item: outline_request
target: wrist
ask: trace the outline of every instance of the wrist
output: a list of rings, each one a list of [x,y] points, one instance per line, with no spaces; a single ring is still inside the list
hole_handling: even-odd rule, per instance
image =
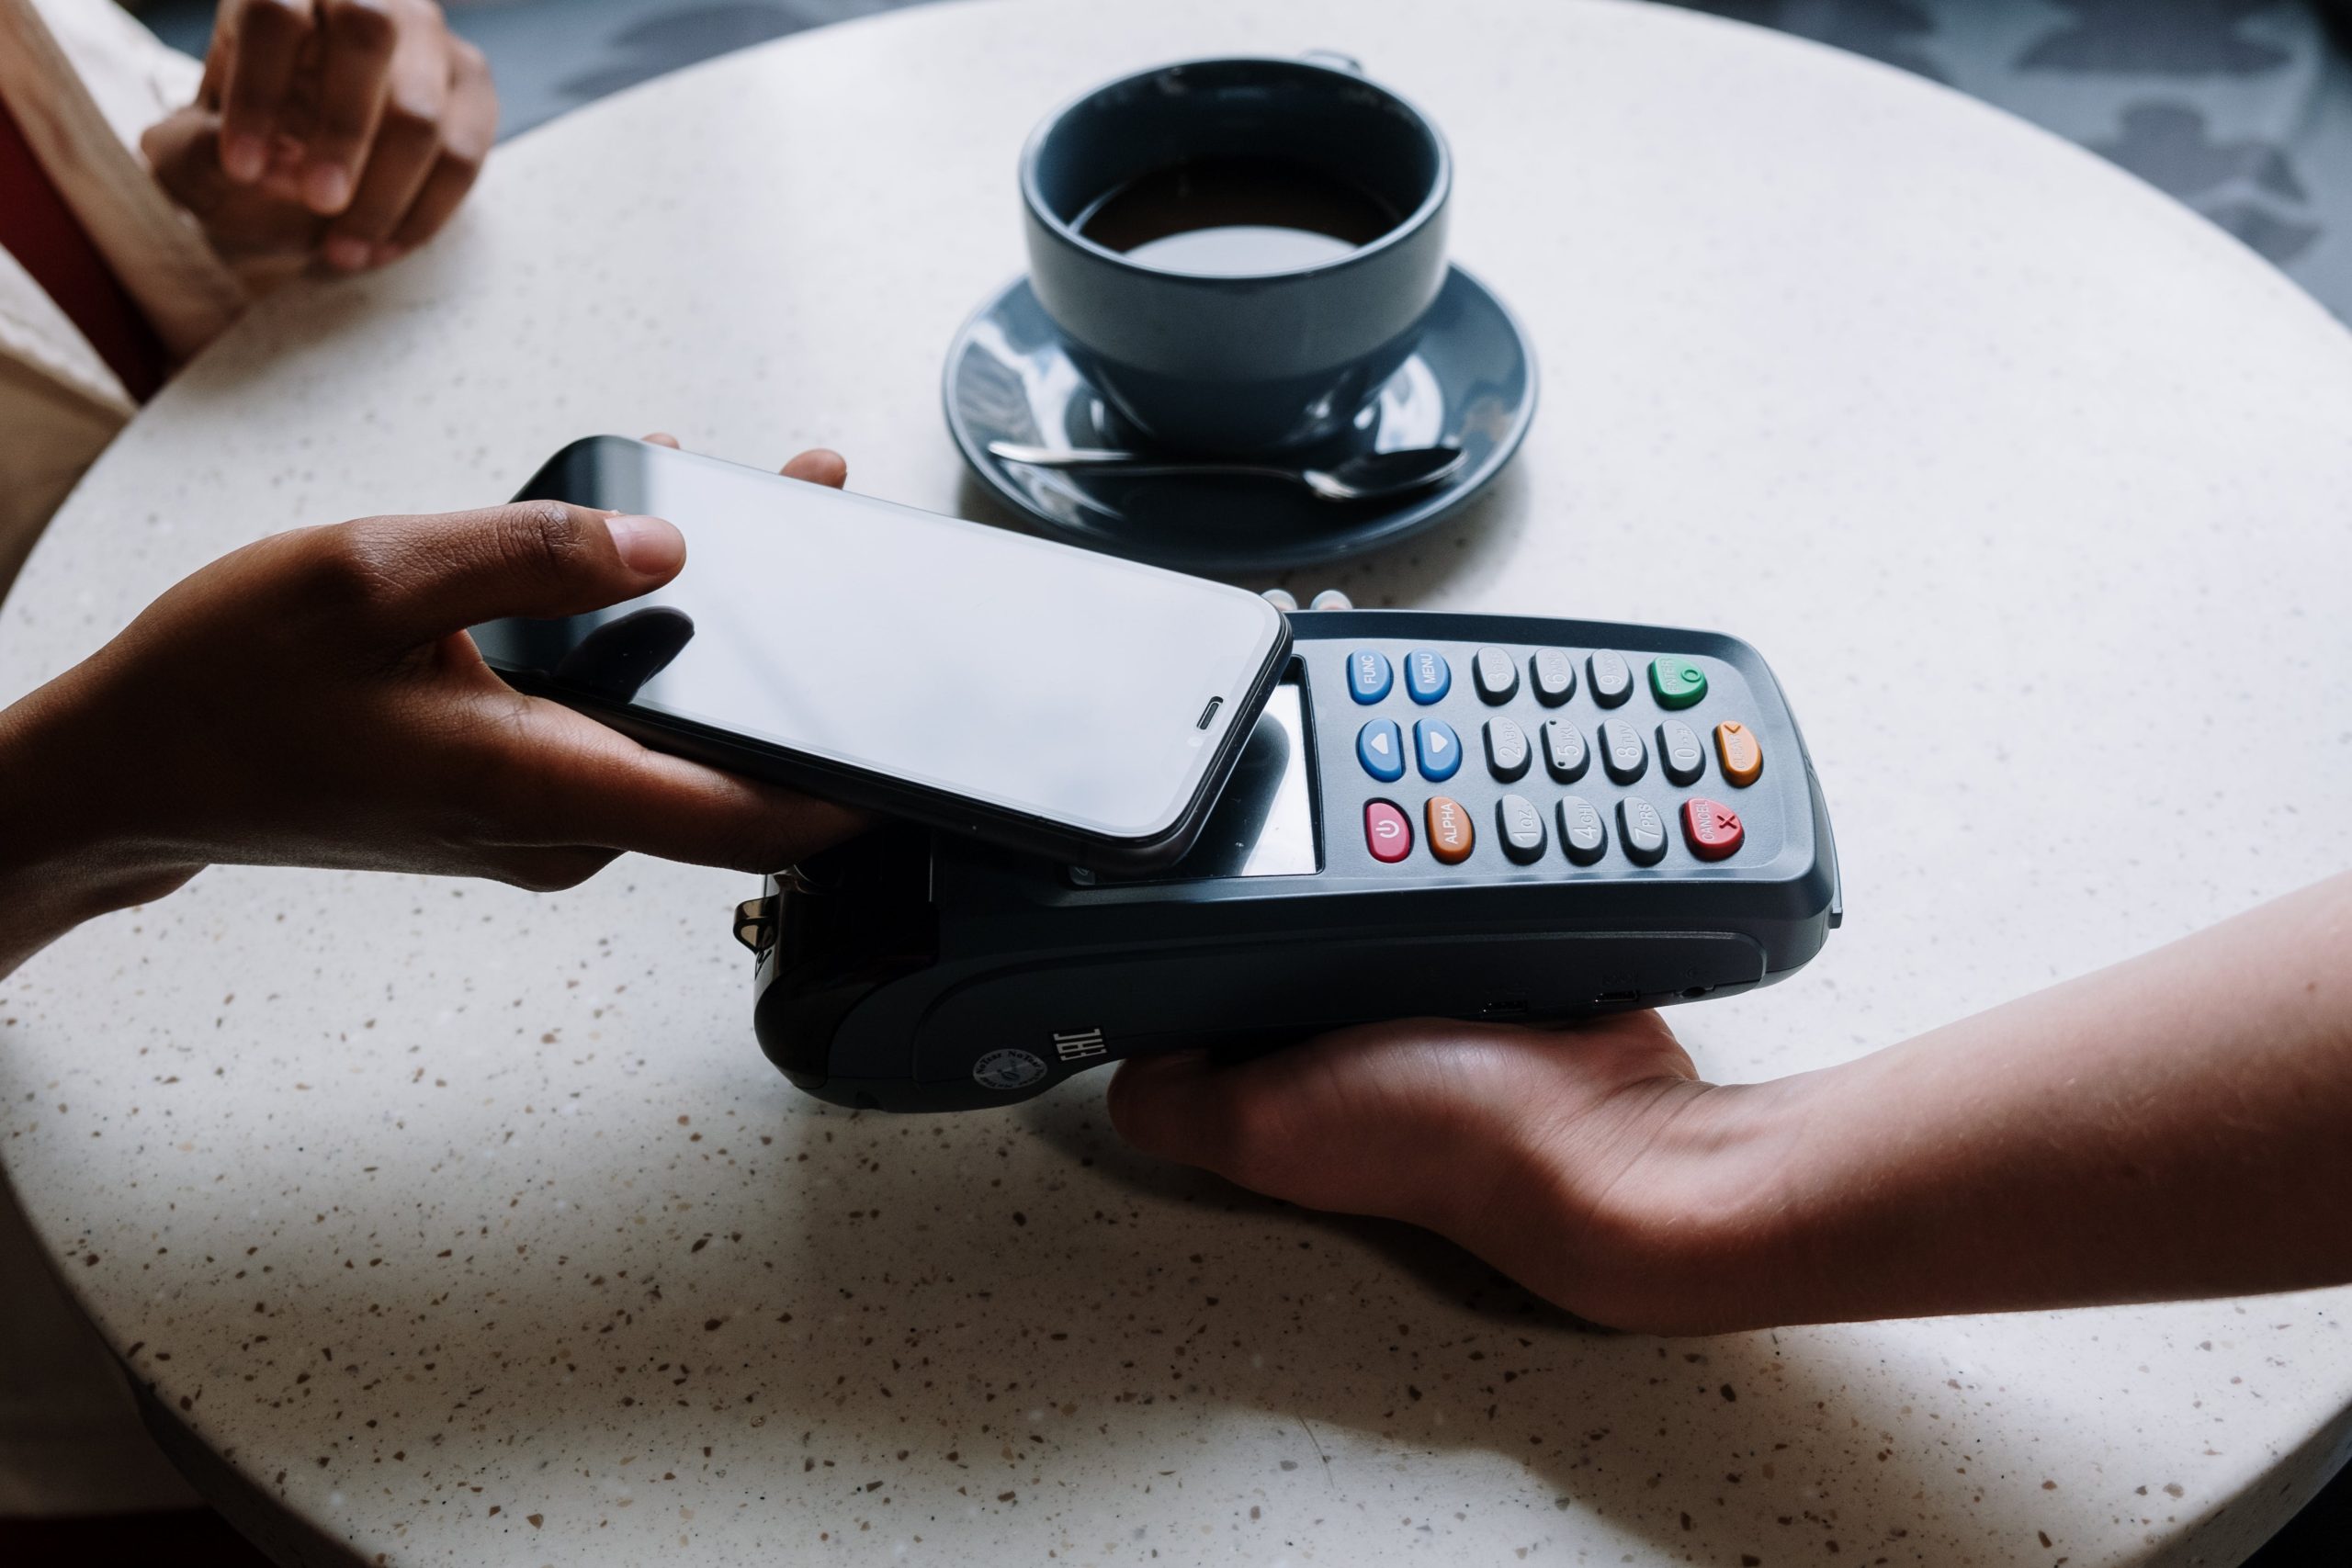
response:
[[[1523,1160],[1554,1218],[1544,1264],[1519,1276],[1573,1312],[1614,1328],[1661,1334],[1705,1334],[1810,1320],[1811,1289],[1803,1235],[1804,1130],[1815,1088],[1809,1076],[1757,1084],[1715,1085],[1673,1077],[1628,1087],[1597,1126],[1590,1112],[1555,1133],[1535,1129]]]
[[[119,813],[119,746],[93,734],[76,700],[78,670],[0,711],[0,818],[13,829],[0,837],[0,975],[81,921],[163,896],[186,882],[202,866],[140,844]]]

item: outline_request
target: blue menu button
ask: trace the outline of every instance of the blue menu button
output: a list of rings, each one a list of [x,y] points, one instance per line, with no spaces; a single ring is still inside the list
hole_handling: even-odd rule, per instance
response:
[[[1415,703],[1425,705],[1436,703],[1447,695],[1451,682],[1450,666],[1442,655],[1433,650],[1419,649],[1406,655],[1407,680],[1408,694]]]
[[[1395,720],[1376,717],[1363,725],[1359,733],[1357,747],[1360,761],[1368,774],[1380,781],[1392,782],[1402,777],[1406,765],[1402,732]]]
[[[1453,728],[1443,720],[1430,718],[1417,721],[1414,731],[1419,770],[1423,777],[1433,782],[1450,779],[1461,766],[1461,741]]]
[[[1392,671],[1387,658],[1377,650],[1361,649],[1351,654],[1349,660],[1350,689],[1355,702],[1361,705],[1370,705],[1379,702],[1388,694],[1392,686]]]

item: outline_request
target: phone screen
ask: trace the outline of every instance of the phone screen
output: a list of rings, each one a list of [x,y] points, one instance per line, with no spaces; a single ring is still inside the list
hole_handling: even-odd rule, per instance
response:
[[[553,621],[505,620],[473,632],[493,667],[527,671],[641,710],[1114,839],[1150,839],[1182,819],[1233,724],[1254,724],[1251,697],[1283,632],[1279,612],[1258,596],[1233,588],[634,441],[601,437],[569,446],[535,482],[554,499],[667,518],[685,534],[688,560],[678,578],[657,592],[604,610]]]
[[[1316,874],[1321,868],[1302,690],[1295,673],[1274,687],[1193,847],[1174,865],[1162,871],[1113,874],[1076,869],[1073,879],[1083,886]]]

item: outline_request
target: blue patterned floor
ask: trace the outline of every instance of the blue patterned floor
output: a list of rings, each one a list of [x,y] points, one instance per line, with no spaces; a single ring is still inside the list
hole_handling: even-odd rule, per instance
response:
[[[1687,0],[1697,8],[1801,35],[1890,62],[1987,99],[2089,147],[2205,215],[2274,262],[2341,316],[2352,321],[2352,0]],[[447,0],[457,26],[492,58],[510,134],[602,96],[698,60],[833,21],[889,10],[921,0]],[[215,0],[159,0],[143,13],[164,37],[192,51],[202,48]]]

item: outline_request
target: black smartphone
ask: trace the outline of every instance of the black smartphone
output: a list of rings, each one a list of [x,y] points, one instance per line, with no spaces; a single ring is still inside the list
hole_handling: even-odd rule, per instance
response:
[[[517,495],[668,518],[688,541],[684,570],[661,591],[607,609],[555,620],[509,618],[472,628],[485,660],[513,685],[576,707],[651,745],[729,770],[1099,870],[1148,870],[1175,863],[1193,844],[1288,657],[1288,623],[1264,598],[1232,587],[622,437],[596,435],[563,447]]]

